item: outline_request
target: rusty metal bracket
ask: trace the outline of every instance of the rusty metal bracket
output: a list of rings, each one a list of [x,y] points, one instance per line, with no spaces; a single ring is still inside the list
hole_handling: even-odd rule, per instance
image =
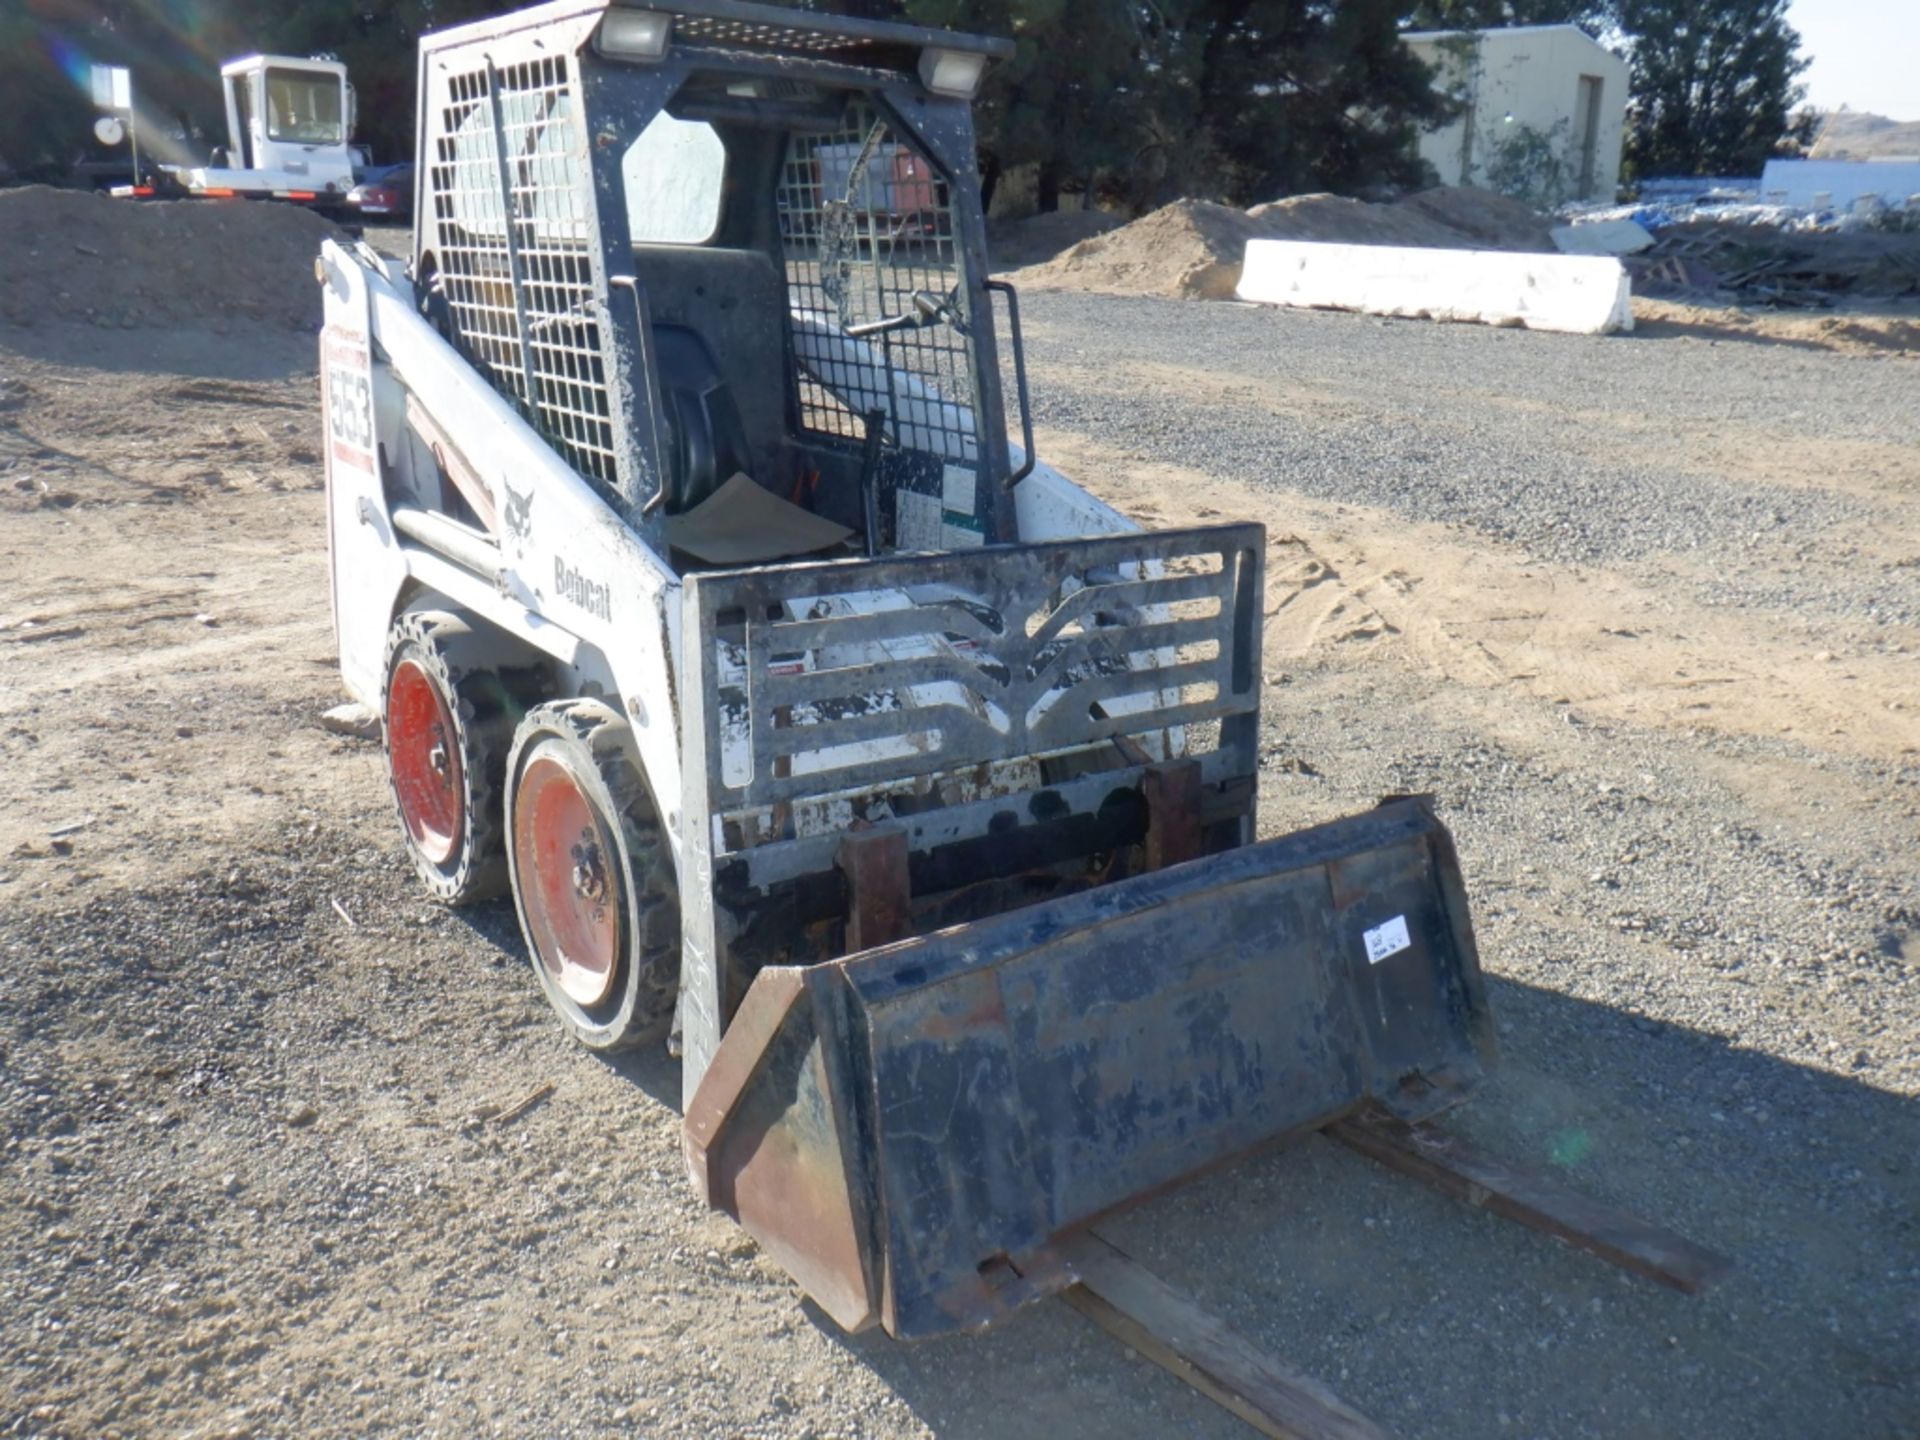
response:
[[[852,831],[843,838],[836,857],[836,865],[847,880],[849,895],[846,942],[849,954],[904,939],[911,933],[909,862],[909,849],[906,831],[899,829]]]
[[[1188,758],[1153,766],[1142,776],[1142,793],[1148,808],[1147,830],[1144,842],[1146,868],[1153,871],[1200,857],[1202,847],[1201,768],[1197,760]]]

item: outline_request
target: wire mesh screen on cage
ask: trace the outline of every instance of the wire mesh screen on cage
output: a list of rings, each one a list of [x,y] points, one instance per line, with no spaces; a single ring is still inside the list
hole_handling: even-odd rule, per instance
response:
[[[618,465],[594,269],[591,190],[573,153],[574,87],[569,58],[556,56],[448,77],[429,180],[437,232],[435,261],[455,327],[469,354],[582,474],[611,486],[618,485]]]
[[[972,469],[979,462],[975,419],[978,397],[968,332],[971,324],[946,181],[925,156],[864,102],[853,101],[833,132],[792,137],[775,198],[789,293],[791,337],[798,370],[794,378],[801,423],[810,431],[852,439],[864,438],[866,415],[877,410],[885,417],[885,436],[893,445]],[[901,315],[917,318],[912,325],[849,334]]]

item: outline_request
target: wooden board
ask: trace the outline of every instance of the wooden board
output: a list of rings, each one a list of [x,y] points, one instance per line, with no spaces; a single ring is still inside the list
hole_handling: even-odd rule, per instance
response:
[[[1188,1296],[1162,1280],[1098,1234],[1088,1231],[1061,1246],[1061,1255],[1079,1282],[1062,1293],[1068,1303],[1134,1350],[1226,1408],[1262,1434],[1292,1440],[1391,1440],[1388,1432],[1347,1405],[1321,1383],[1259,1350]]]
[[[1730,1270],[1733,1262],[1668,1230],[1580,1194],[1555,1180],[1487,1154],[1429,1125],[1414,1126],[1377,1113],[1363,1113],[1329,1125],[1323,1133],[1375,1160],[1457,1198],[1553,1236],[1627,1269],[1689,1294],[1697,1294]]]

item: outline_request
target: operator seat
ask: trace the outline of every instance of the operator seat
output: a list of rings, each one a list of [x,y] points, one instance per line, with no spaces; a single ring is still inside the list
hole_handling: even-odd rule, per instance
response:
[[[647,243],[633,246],[636,276],[645,291],[652,327],[661,415],[662,462],[666,485],[665,512],[678,515],[699,504],[739,471],[778,494],[787,482],[785,349],[786,307],[784,280],[768,256],[758,252],[720,247]]]
[[[652,331],[663,413],[663,466],[666,482],[665,512],[679,515],[699,505],[737,472],[752,473],[753,467],[745,429],[731,386],[720,374],[707,347],[693,330],[678,326],[657,324]]]

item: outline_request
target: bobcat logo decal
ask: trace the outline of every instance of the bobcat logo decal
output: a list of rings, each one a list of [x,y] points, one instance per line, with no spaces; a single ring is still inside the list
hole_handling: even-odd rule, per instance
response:
[[[502,486],[506,499],[503,518],[507,528],[514,537],[523,541],[528,539],[530,532],[530,510],[534,492],[530,491],[523,493],[516,492],[503,478]]]

